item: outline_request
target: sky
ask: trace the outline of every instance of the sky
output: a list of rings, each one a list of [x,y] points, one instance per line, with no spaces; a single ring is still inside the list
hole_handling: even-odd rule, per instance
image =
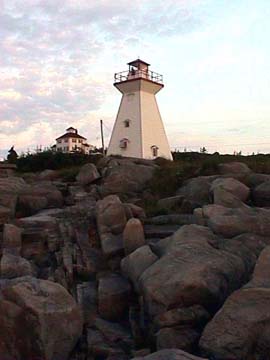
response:
[[[270,153],[270,20],[270,4],[269,0],[105,0],[0,0],[0,158],[6,156],[8,150],[13,144],[19,153],[54,144],[55,138],[63,134],[70,125],[77,128],[80,134],[87,138],[90,144],[101,146],[100,131],[100,118],[104,121],[105,144],[108,144],[120,101],[121,95],[113,86],[113,73],[127,70],[127,63],[139,57],[152,65],[150,69],[164,75],[164,88],[156,95],[171,149],[198,151],[203,145],[209,152],[232,153],[237,150],[246,153]]]

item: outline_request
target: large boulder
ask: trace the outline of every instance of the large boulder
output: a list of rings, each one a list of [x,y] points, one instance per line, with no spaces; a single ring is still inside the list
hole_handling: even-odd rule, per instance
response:
[[[130,218],[132,219],[129,219],[125,227],[123,234],[123,240],[125,252],[126,256],[127,255],[131,253],[141,246],[145,245],[145,239],[143,226],[140,220],[135,218]]]
[[[210,191],[213,193],[214,199],[215,201],[216,191],[217,191],[221,189],[233,195],[240,200],[244,202],[248,199],[250,191],[248,187],[236,179],[232,178],[217,178],[217,179],[213,181]]]
[[[222,163],[218,165],[219,173],[223,175],[229,175],[227,174],[234,175],[247,175],[251,173],[251,171],[249,167],[244,163],[240,162],[231,162],[227,163]]]
[[[91,163],[90,163],[83,165],[75,179],[82,185],[87,185],[95,181],[100,178],[100,175],[95,165]]]
[[[30,278],[27,279],[21,278],[21,281],[12,282],[6,285],[2,291],[2,295],[0,303],[0,319],[1,323],[0,332],[0,359],[16,359],[20,360],[31,359],[58,360],[66,360],[76,343],[82,332],[82,317],[78,307],[70,294],[60,285],[49,281]]]
[[[25,259],[19,256],[8,253],[4,253],[0,261],[0,274],[1,278],[8,279],[10,279],[23,276],[30,276],[34,274],[31,265],[28,260]]]
[[[102,171],[104,177],[103,184],[101,188],[101,191],[104,196],[110,194],[116,194],[120,195],[127,194],[131,194],[141,192],[146,186],[147,182],[151,179],[153,175],[155,170],[158,166],[151,161],[140,161],[141,159],[128,159],[130,158],[120,159],[108,158],[106,161],[106,165]],[[102,160],[103,162],[106,160]]]
[[[263,207],[270,207],[270,181],[266,181],[255,187],[255,188],[252,193],[253,200],[256,206]]]
[[[252,280],[245,286],[241,289],[233,293],[226,301],[221,309],[207,325],[200,340],[200,346],[203,353],[220,360],[259,359],[269,359],[270,349],[270,283],[269,279],[270,261],[270,247],[266,247],[260,256],[257,263]]]
[[[207,225],[217,234],[230,238],[244,233],[252,233],[257,234],[263,236],[270,236],[270,221],[269,223],[270,209],[253,208],[246,206],[238,208],[228,208],[218,205],[209,205],[203,207],[203,216],[206,220]]]
[[[211,203],[210,190],[212,182],[216,179],[217,176],[199,176],[201,177],[193,178],[191,179],[186,182],[186,184],[181,187],[177,192],[178,195],[182,196],[191,203],[192,208],[200,207],[207,204]]]
[[[140,285],[142,289],[148,310],[153,315],[159,314],[166,311],[172,307],[188,307],[196,304],[200,304],[211,312],[220,306],[228,295],[242,284],[245,278],[245,263],[239,256],[217,249],[218,243],[218,239],[208,228],[196,225],[186,225],[174,233],[169,242],[167,242],[163,251],[163,256],[144,271],[140,278]]]
[[[137,357],[132,359],[135,360],[207,360],[206,358],[202,358],[200,357],[194,356],[188,353],[178,349],[164,349],[143,357]]]

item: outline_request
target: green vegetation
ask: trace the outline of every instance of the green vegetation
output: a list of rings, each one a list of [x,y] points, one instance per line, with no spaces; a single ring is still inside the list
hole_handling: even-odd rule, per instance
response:
[[[44,151],[38,153],[22,155],[16,160],[16,164],[19,172],[35,172],[42,171],[46,169],[50,169],[55,170],[68,168],[70,172],[74,171],[74,167],[78,167],[86,163],[92,162],[96,164],[98,160],[103,156],[101,155],[89,155],[77,153],[72,154],[68,153],[57,152],[49,151]]]
[[[186,180],[198,176],[208,176],[218,174],[218,166],[220,163],[233,162],[235,161],[244,163],[248,165],[253,172],[270,174],[270,154],[262,154],[246,156],[240,155],[222,155],[218,153],[210,154],[203,152],[175,152],[173,155],[174,161],[172,162],[162,158],[157,158],[154,162],[160,166],[160,168],[156,170],[154,176],[148,184],[147,188],[149,193],[147,197],[145,197],[143,205],[148,216],[161,215],[166,214],[166,210],[160,209],[157,205],[157,200],[166,197],[172,196],[176,193],[177,189],[181,187]]]

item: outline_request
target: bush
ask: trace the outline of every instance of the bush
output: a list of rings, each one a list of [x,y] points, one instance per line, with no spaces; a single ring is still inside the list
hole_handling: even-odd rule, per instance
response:
[[[98,160],[103,156],[101,155],[97,155],[74,153],[67,153],[47,151],[43,151],[43,152],[32,154],[23,155],[18,158],[16,162],[17,167],[19,172],[36,172],[41,171],[47,169],[56,170],[76,166],[80,166],[86,163],[92,162],[96,164]]]

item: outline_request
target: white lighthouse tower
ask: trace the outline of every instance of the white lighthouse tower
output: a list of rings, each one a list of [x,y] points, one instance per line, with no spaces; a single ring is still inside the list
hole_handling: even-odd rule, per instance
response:
[[[115,74],[115,80],[114,85],[122,94],[122,98],[108,148],[107,155],[120,155],[124,156],[151,159],[158,157],[163,157],[172,160],[172,157],[161,117],[156,100],[155,96],[163,87],[163,76],[149,70],[149,64],[139,59],[128,63],[129,70]]]

